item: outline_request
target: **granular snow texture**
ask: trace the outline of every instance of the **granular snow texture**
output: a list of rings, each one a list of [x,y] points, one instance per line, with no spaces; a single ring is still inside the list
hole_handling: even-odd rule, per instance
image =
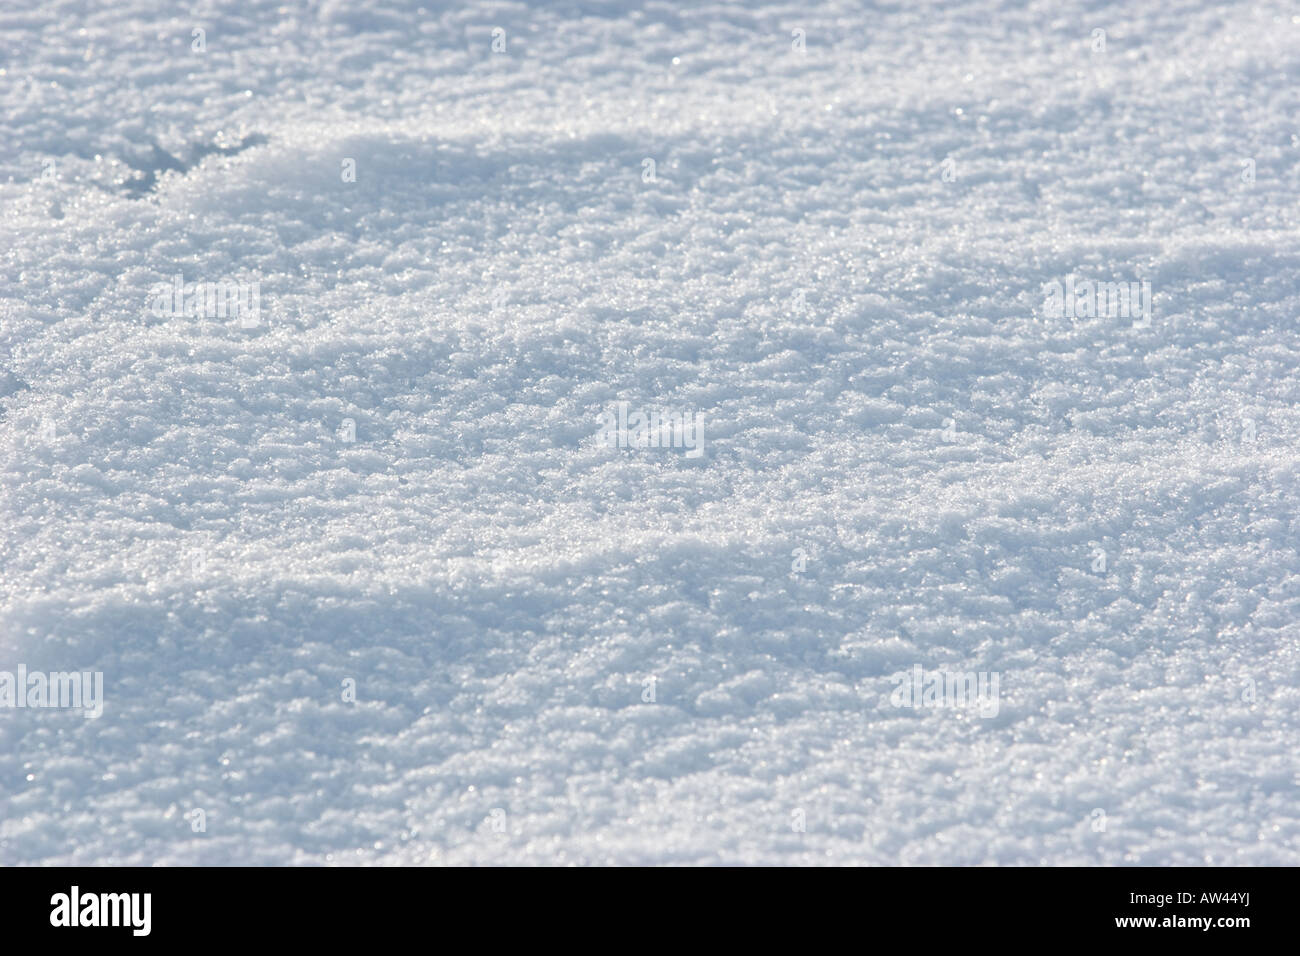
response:
[[[104,672],[104,716],[67,709],[0,708],[0,864],[988,864],[1300,864],[1300,329],[1300,17],[1291,2],[666,3],[205,0],[192,10],[150,0],[17,0],[0,17],[0,670]],[[603,443],[602,416],[618,405],[702,415],[703,452]],[[152,308],[158,284],[258,282],[259,322]],[[1053,314],[1043,290],[1066,281],[1151,284],[1149,316]],[[997,706],[897,706],[893,674],[995,674]]]

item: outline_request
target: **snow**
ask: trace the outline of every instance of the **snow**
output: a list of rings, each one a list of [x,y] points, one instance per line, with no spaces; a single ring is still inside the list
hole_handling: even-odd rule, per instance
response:
[[[103,672],[104,714],[0,707],[0,864],[1203,864],[1300,864],[1300,556],[1297,552],[1300,316],[1300,16],[1285,2],[800,4],[268,2],[206,0],[191,12],[147,1],[19,0],[0,15],[0,671]],[[1000,677],[995,716],[973,707],[896,707],[891,677],[917,668]],[[622,401],[634,410],[702,414],[704,454],[601,441],[602,420]],[[1152,283],[1152,319],[1048,314],[1043,289],[1068,280]],[[259,283],[260,321],[150,311],[151,293],[180,274],[184,283]]]

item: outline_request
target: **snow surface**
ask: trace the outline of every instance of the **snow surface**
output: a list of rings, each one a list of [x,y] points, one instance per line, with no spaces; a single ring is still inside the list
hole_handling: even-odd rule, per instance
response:
[[[0,864],[451,863],[1300,864],[1300,465],[1300,241],[1300,11],[1292,2],[671,4],[666,2],[477,3],[9,0],[0,13],[0,667],[104,672],[106,713],[0,709]],[[705,453],[601,445],[601,414],[615,403],[704,413]],[[1042,284],[1067,278],[1152,282],[1154,321],[1045,315]],[[891,675],[913,668],[1000,674],[999,713],[891,705]],[[149,312],[150,289],[180,273],[186,281],[260,281],[262,323]]]

